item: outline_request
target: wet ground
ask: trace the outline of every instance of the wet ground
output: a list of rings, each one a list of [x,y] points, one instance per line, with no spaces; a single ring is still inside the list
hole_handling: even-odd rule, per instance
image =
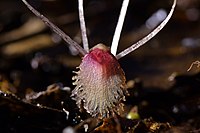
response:
[[[80,63],[81,59],[72,48],[68,47],[61,39],[30,12],[21,1],[3,0],[0,3],[0,132],[16,133],[47,132],[97,132],[130,132],[141,133],[151,132],[174,133],[200,133],[200,62],[200,18],[200,1],[196,0],[179,0],[177,7],[172,18],[165,28],[154,38],[145,45],[123,58],[119,60],[122,67],[125,72],[130,95],[126,97],[125,109],[121,116],[117,116],[103,121],[92,117],[83,110],[79,110],[75,103],[70,97],[71,91],[74,87],[71,78],[74,74],[72,73]],[[100,42],[110,46],[121,5],[121,1],[91,0],[85,2],[85,11],[89,42],[91,47]],[[169,12],[172,1],[159,1],[133,0],[130,4],[126,18],[124,28],[120,42],[119,51],[121,51],[151,31],[146,28],[145,23],[149,25],[154,24],[147,21],[152,15],[160,11]],[[78,21],[77,2],[73,0],[66,1],[62,0],[54,0],[50,1],[40,0],[35,0],[30,3],[62,29],[75,40],[80,44],[80,30]],[[192,63],[194,64],[188,72]]]

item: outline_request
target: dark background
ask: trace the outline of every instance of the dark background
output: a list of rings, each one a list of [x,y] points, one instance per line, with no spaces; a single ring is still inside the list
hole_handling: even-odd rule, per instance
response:
[[[61,132],[64,127],[76,125],[79,121],[72,122],[76,114],[72,115],[70,121],[66,121],[63,114],[52,112],[45,113],[46,109],[41,110],[36,107],[22,102],[28,90],[37,92],[46,90],[47,86],[55,83],[64,86],[68,86],[73,88],[71,78],[74,74],[71,72],[80,64],[81,58],[72,50],[53,32],[31,13],[20,0],[0,0],[0,76],[1,82],[9,82],[7,91],[21,97],[19,101],[13,97],[4,95],[5,90],[1,83],[0,120],[0,130],[7,132],[30,132],[34,131]],[[200,0],[179,0],[175,11],[171,19],[165,28],[155,37],[143,46],[120,60],[119,61],[127,77],[127,81],[134,80],[138,82],[142,92],[135,101],[128,100],[130,106],[139,105],[144,101],[151,103],[146,111],[142,105],[140,109],[142,118],[147,118],[151,116],[157,120],[165,122],[171,122],[175,127],[172,132],[177,128],[177,132],[199,131],[199,119],[195,119],[199,116],[200,97],[199,92],[200,81],[199,72],[200,68],[195,64],[189,72],[187,70],[193,62],[200,60]],[[84,0],[84,6],[89,43],[91,48],[99,43],[103,43],[110,47],[122,1],[120,0]],[[150,32],[145,26],[146,21],[158,10],[163,9],[168,13],[172,5],[172,1],[147,0],[131,0],[126,17],[118,51],[119,52],[126,48]],[[76,0],[33,0],[29,3],[47,17],[73,39],[81,44],[77,4]],[[62,100],[67,97],[59,91],[59,95],[34,101],[35,103],[45,102],[42,104],[55,108],[61,108],[59,100]],[[70,100],[65,106],[74,107],[78,111],[74,102]],[[180,106],[180,113],[174,114],[175,105]],[[164,115],[159,114],[154,110],[165,110]],[[167,111],[159,106],[166,104]],[[66,122],[65,124],[60,122]],[[31,131],[27,130],[34,129]]]

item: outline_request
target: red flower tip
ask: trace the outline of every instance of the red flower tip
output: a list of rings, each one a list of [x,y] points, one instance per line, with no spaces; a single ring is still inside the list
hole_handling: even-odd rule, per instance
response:
[[[97,116],[101,118],[108,117],[109,117],[115,113],[119,113],[123,110],[123,106],[122,101],[125,101],[125,94],[127,94],[125,81],[126,81],[124,73],[119,64],[117,60],[110,52],[109,48],[102,44],[99,44],[93,48],[89,53],[84,56],[82,61],[79,67],[80,69],[77,74],[77,75],[73,77],[73,80],[75,80],[74,85],[76,85],[75,89],[72,92],[72,96],[75,101],[80,109],[81,106],[83,102],[83,106],[87,111],[89,113],[93,116]]]

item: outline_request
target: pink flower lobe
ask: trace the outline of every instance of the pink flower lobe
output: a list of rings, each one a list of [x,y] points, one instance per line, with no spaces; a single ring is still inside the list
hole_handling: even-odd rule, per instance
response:
[[[73,80],[75,80],[74,85],[76,85],[75,89],[72,92],[72,96],[73,98],[76,102],[79,108],[81,107],[82,103],[87,112],[91,114],[93,116],[97,116],[101,118],[108,117],[114,114],[114,113],[118,113],[118,114],[123,110],[123,106],[122,101],[125,101],[126,87],[125,81],[126,81],[123,70],[121,68],[116,58],[111,54],[109,50],[106,46],[102,44],[99,44],[93,48],[89,53],[84,56],[82,61],[79,67],[81,69],[77,72],[77,75],[73,77]]]

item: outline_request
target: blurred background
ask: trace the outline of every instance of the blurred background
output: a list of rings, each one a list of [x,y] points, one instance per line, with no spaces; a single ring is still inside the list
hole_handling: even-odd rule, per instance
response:
[[[39,19],[19,0],[0,0],[0,78],[1,82],[6,81],[6,90],[1,86],[1,90],[13,93],[22,98],[26,95],[27,91],[41,91],[46,90],[47,86],[56,83],[63,87],[66,86],[73,88],[71,78],[74,74],[71,72],[80,64],[81,59],[76,50],[68,45],[56,34],[52,31]],[[179,83],[182,85],[199,87],[199,73],[200,67],[195,64],[189,72],[188,70],[193,62],[200,61],[200,0],[178,0],[177,6],[171,19],[162,31],[151,40],[143,46],[125,57],[120,59],[119,61],[127,77],[127,81],[133,81],[141,83],[143,88],[149,88],[146,90],[162,90],[167,91],[174,87],[177,83],[177,77],[182,76],[185,78]],[[170,10],[173,1],[147,0],[131,0],[128,9],[119,45],[118,53],[146,35],[157,25],[164,19]],[[91,48],[99,43],[103,43],[110,47],[121,6],[123,0],[84,0],[84,6],[86,23],[89,42]],[[64,31],[68,35],[82,45],[81,39],[77,5],[77,0],[31,0],[29,3]],[[199,94],[195,99],[196,112],[199,112]],[[176,94],[185,95],[188,91],[184,91],[177,89]],[[3,112],[5,113],[4,102],[0,103]],[[200,91],[195,89],[190,96]],[[13,122],[7,122],[6,126],[9,128],[9,124]],[[2,116],[0,121],[7,119]]]
[[[30,12],[22,2],[11,0],[2,0],[0,6],[0,61],[0,69],[2,73],[9,74],[10,78],[14,78],[11,75],[16,75],[24,77],[23,71],[25,70],[31,73],[39,67],[42,67],[43,71],[48,71],[47,74],[59,72],[58,64],[73,68],[79,65],[81,59],[77,56],[71,56],[78,54],[72,48],[67,46],[57,35],[48,28],[37,18]],[[168,77],[173,73],[186,73],[188,74],[199,69],[194,69],[188,73],[187,70],[191,64],[193,62],[199,59],[199,23],[199,8],[200,2],[197,0],[179,0],[177,6],[176,11],[167,26],[154,38],[145,45],[124,58],[120,59],[122,65],[127,77],[131,79],[137,77],[141,78],[144,82],[145,85],[157,86],[167,88],[169,87]],[[159,23],[165,18],[171,7],[173,1],[139,0],[130,1],[130,2],[122,34],[118,51],[119,52],[126,48],[146,35]],[[88,0],[84,2],[87,30],[90,48],[99,43],[103,43],[110,47],[120,10],[122,1]],[[81,44],[80,32],[77,8],[77,1],[71,0],[66,1],[62,0],[34,0],[29,2],[38,10],[63,30],[73,39]],[[42,83],[35,84],[31,79],[25,78],[24,79],[27,85],[23,87],[29,87],[33,85],[37,85]],[[44,62],[43,57],[48,58],[52,61],[53,65],[48,66],[48,61]],[[68,75],[59,74],[57,75],[66,77]],[[48,67],[56,67],[54,68],[46,68]],[[47,62],[46,66],[43,65]],[[57,65],[54,61],[58,63]]]

